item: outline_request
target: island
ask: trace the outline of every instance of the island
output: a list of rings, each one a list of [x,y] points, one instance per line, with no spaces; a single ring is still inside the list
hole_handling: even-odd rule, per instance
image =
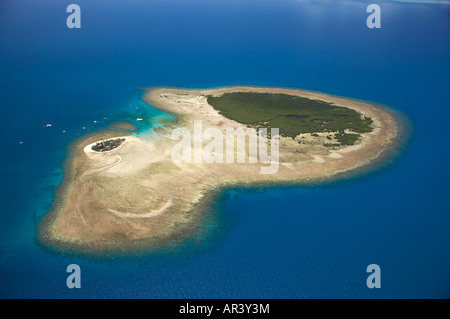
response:
[[[39,227],[39,241],[55,250],[96,253],[167,247],[194,235],[201,236],[198,231],[213,197],[221,190],[232,187],[269,187],[276,185],[319,183],[354,175],[386,162],[396,151],[404,136],[400,116],[392,110],[372,103],[297,89],[241,86],[212,89],[151,88],[144,93],[144,100],[153,107],[175,115],[175,120],[156,129],[154,134],[146,137],[122,136],[115,130],[104,130],[79,139],[73,146],[66,164],[64,181],[59,188],[52,208],[43,218]],[[241,140],[245,146],[224,150],[232,139],[226,134],[239,131],[256,133],[260,143],[253,159],[250,133]],[[270,163],[260,158],[263,145],[268,147],[266,158],[275,154]],[[174,160],[174,153],[180,153],[184,146],[190,150],[179,160]],[[179,149],[183,132],[189,137]],[[214,145],[210,145],[214,139],[207,131],[215,133]],[[210,157],[204,152],[209,146]]]
[[[127,139],[123,138],[113,138],[115,139],[111,139],[98,142],[94,144],[91,148],[93,151],[100,152],[107,152],[117,148]]]

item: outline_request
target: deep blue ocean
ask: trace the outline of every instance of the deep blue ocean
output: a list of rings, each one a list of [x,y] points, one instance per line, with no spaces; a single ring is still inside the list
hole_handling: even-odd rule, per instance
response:
[[[0,171],[0,298],[410,298],[450,298],[450,149],[449,145],[450,95],[450,5],[416,4],[387,1],[311,1],[203,0],[129,1],[0,0],[0,120],[1,142]],[[226,86],[235,84],[296,87],[370,101],[389,106],[404,114],[410,126],[410,137],[397,156],[386,165],[352,178],[315,186],[295,186],[266,189],[234,189],[222,193],[215,204],[219,228],[203,247],[164,255],[133,256],[106,260],[53,252],[43,248],[37,241],[37,223],[51,206],[57,188],[63,178],[64,163],[70,143],[81,135],[107,127],[115,121],[133,120],[141,116],[152,118],[148,126],[156,125],[167,115],[144,104],[139,86],[171,86],[195,88]],[[381,4],[382,29],[368,29],[366,7],[372,2]],[[66,267],[73,263],[81,265],[82,289],[68,289]],[[66,7],[74,2],[81,6],[81,29],[68,29]],[[381,289],[368,289],[366,267],[374,263],[381,267]]]

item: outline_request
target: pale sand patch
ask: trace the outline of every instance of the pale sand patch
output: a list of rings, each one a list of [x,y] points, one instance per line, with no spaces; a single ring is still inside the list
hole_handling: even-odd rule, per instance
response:
[[[287,168],[292,170],[294,169],[294,165],[291,163],[282,163],[280,164]]]
[[[329,153],[328,157],[336,159],[339,159],[343,157],[343,155],[342,155],[337,152],[330,152],[330,155]]]
[[[316,163],[323,164],[321,163],[325,163],[325,159],[324,159],[321,157],[317,155],[312,155],[314,159],[313,161]]]
[[[108,211],[120,217],[125,218],[149,218],[154,217],[159,215],[168,209],[173,203],[172,198],[170,198],[160,209],[156,209],[149,212],[140,214],[136,214],[124,212],[120,212],[112,209],[108,209]]]

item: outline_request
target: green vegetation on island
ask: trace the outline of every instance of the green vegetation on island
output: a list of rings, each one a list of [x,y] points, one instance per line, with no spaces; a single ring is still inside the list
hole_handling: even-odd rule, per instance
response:
[[[314,137],[320,137],[317,133],[330,132],[337,132],[335,139],[341,144],[331,143],[325,146],[354,145],[360,138],[360,134],[346,134],[345,129],[357,133],[372,132],[372,119],[363,115],[355,110],[323,101],[310,99],[302,97],[279,93],[232,92],[217,97],[207,96],[207,102],[222,115],[250,127],[259,128],[264,127],[270,129],[271,127],[280,129],[280,135],[293,138],[302,133],[310,133]]]
[[[92,146],[92,150],[99,152],[104,152],[112,150],[120,146],[125,140],[124,138],[114,138],[116,139],[111,139],[99,142]]]
[[[328,147],[337,147],[341,146],[340,144],[336,143],[327,143],[323,144],[323,146]]]
[[[339,133],[335,135],[335,139],[342,145],[354,145],[359,139],[360,135],[358,134],[353,134]]]

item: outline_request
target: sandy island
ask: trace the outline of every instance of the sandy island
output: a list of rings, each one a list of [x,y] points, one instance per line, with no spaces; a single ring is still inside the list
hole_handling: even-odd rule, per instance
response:
[[[154,107],[177,116],[176,122],[157,129],[157,134],[148,138],[126,137],[126,142],[116,149],[103,153],[93,152],[90,146],[102,139],[119,136],[125,134],[112,131],[99,132],[77,141],[66,164],[66,176],[59,190],[53,207],[41,223],[39,237],[41,242],[52,247],[94,252],[127,250],[142,247],[161,247],[176,240],[181,240],[193,233],[202,221],[202,205],[206,203],[208,195],[225,187],[236,185],[250,186],[255,185],[294,183],[299,184],[321,181],[342,176],[380,161],[392,154],[400,138],[401,128],[395,114],[387,109],[370,103],[301,90],[291,89],[242,86],[202,90],[158,88],[149,89],[144,96],[145,101]],[[206,95],[220,95],[226,92],[258,92],[285,93],[330,102],[353,109],[373,119],[373,132],[361,134],[362,139],[359,144],[334,150],[322,146],[326,139],[325,133],[314,139],[308,134],[303,134],[305,143],[299,144],[298,140],[287,137],[280,137],[280,165],[277,174],[267,175],[259,173],[261,164],[240,163],[226,164],[217,163],[201,164],[174,163],[171,158],[171,150],[178,141],[171,140],[171,132],[178,127],[185,127],[193,131],[193,120],[203,120],[203,128],[216,127],[222,130],[246,126],[221,116],[207,101]]]

